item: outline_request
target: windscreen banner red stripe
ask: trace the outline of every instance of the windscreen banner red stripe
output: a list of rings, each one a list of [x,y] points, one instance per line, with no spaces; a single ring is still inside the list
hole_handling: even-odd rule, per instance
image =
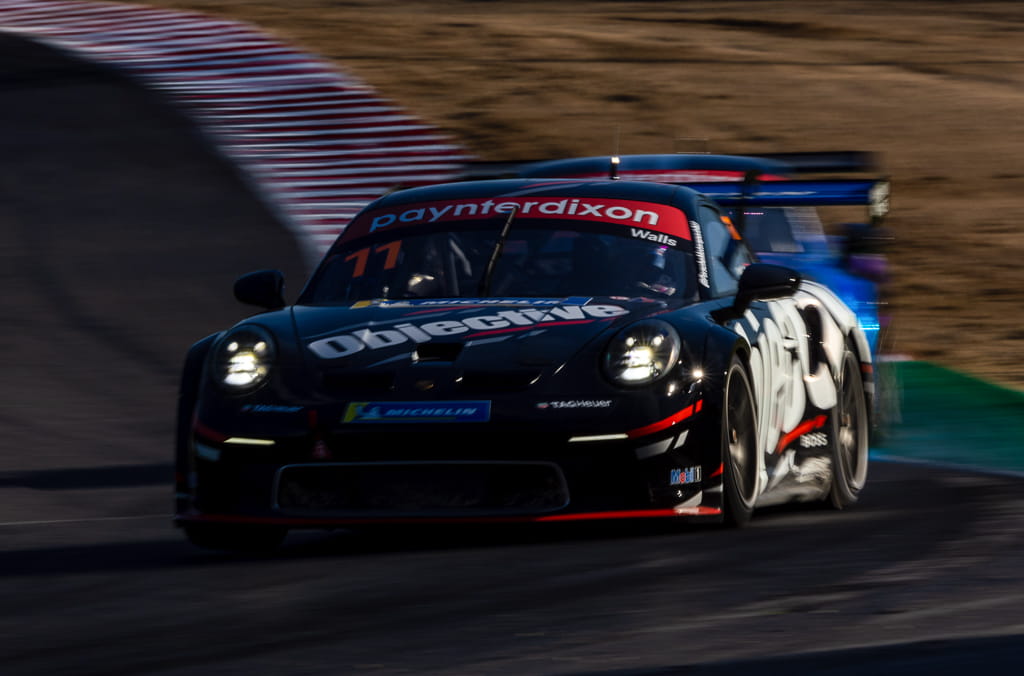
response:
[[[352,239],[395,226],[458,222],[505,215],[516,211],[516,219],[535,218],[548,218],[573,221],[591,221],[620,224],[624,226],[656,231],[685,240],[691,238],[686,216],[679,208],[666,205],[629,200],[588,197],[511,197],[500,196],[488,198],[471,198],[440,202],[412,204],[369,212],[351,225],[345,239]]]

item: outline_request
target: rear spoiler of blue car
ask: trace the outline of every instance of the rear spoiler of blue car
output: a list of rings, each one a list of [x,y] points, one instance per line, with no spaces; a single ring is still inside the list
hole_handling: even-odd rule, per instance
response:
[[[758,158],[782,163],[788,166],[792,172],[800,174],[806,173],[863,172],[879,170],[880,164],[876,154],[868,151],[816,151],[807,152],[757,154]]]
[[[876,170],[878,163],[874,153],[855,151],[829,151],[751,155],[663,154],[581,157],[542,161],[502,162],[473,162],[464,167],[459,179],[471,180],[518,177],[577,178],[603,177],[610,180],[617,179],[651,181],[685,186],[703,193],[725,208],[759,207],[867,205],[871,224],[877,225],[889,211],[889,180],[873,178],[794,178],[803,175]],[[685,180],[681,176],[696,177],[696,181]],[[704,182],[704,178],[718,179]]]
[[[890,184],[886,179],[806,179],[761,181],[750,178],[741,182],[678,183],[704,194],[723,207],[741,207],[831,206],[866,205],[872,221],[876,223],[887,215],[889,208]]]

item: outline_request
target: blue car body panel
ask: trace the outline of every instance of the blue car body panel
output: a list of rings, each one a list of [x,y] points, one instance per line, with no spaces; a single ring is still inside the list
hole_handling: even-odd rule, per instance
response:
[[[877,223],[888,210],[889,185],[887,180],[874,178],[792,178],[798,174],[862,170],[874,167],[875,161],[870,153],[836,152],[832,153],[800,153],[760,156],[697,154],[660,154],[586,157],[538,162],[518,166],[516,174],[524,177],[577,178],[581,179],[612,178],[670,183],[688,187],[704,194],[729,211],[742,231],[743,210],[752,207],[771,209],[784,214],[786,209],[800,207],[865,206],[871,223]],[[880,262],[866,264],[845,256],[844,243],[821,233],[805,237],[796,229],[790,229],[794,251],[781,251],[759,246],[744,232],[762,262],[787,266],[831,288],[856,314],[870,344],[873,358],[879,352],[881,327],[879,290]]]

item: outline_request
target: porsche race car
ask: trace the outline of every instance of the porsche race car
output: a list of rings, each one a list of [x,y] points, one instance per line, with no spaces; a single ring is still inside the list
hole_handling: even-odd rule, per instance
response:
[[[792,501],[824,501],[842,509],[855,502],[866,481],[873,376],[872,349],[855,313],[829,288],[788,267],[761,263],[717,200],[690,187],[624,180],[530,178],[472,181],[403,190],[378,199],[357,215],[319,264],[294,304],[285,304],[282,273],[269,269],[244,275],[234,286],[237,299],[262,311],[193,345],[185,359],[178,406],[175,522],[199,546],[244,549],[277,546],[289,529],[358,527],[379,524],[543,523],[606,519],[681,519],[745,525],[757,507]],[[772,199],[767,188],[746,203]],[[787,181],[776,181],[769,190],[785,193]]]

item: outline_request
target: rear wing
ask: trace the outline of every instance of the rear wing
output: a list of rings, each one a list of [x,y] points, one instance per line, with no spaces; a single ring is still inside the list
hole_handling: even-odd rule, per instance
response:
[[[503,178],[554,178],[596,180],[633,180],[685,186],[705,194],[725,208],[740,208],[750,206],[769,207],[866,205],[871,226],[876,225],[888,214],[890,186],[887,178],[795,178],[809,175],[877,171],[878,163],[875,153],[858,151],[826,151],[744,155],[668,154],[596,156],[519,162],[475,162],[465,165],[457,180],[473,180]]]
[[[889,213],[890,183],[888,179],[804,179],[759,181],[749,178],[742,182],[720,182],[678,183],[704,194],[723,207],[732,208],[758,207],[821,206],[866,206],[871,222],[876,225]]]
[[[879,171],[880,163],[877,154],[867,151],[813,151],[805,152],[758,154],[758,158],[782,163],[788,166],[792,172],[800,174],[812,173],[857,172]]]

